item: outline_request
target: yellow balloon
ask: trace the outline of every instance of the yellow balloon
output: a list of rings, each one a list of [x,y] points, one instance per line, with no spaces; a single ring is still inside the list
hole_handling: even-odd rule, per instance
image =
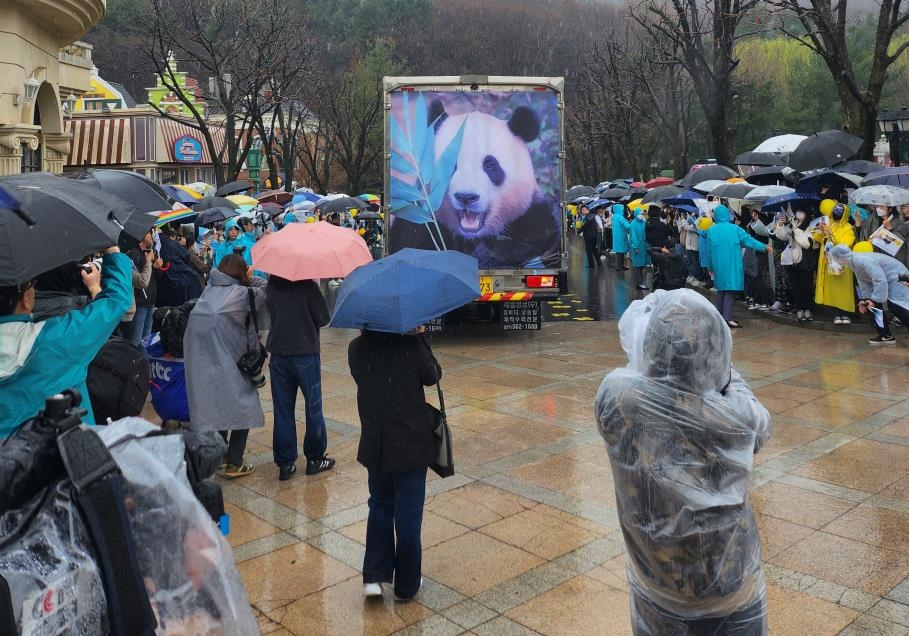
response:
[[[364,236],[366,232],[365,228],[360,227],[357,231],[360,236]]]
[[[709,230],[714,224],[714,222],[711,218],[707,217],[703,217],[698,220],[698,228],[703,231]]]
[[[856,243],[853,247],[853,252],[860,253],[864,252],[868,253],[873,252],[873,247],[871,243],[867,241],[862,241]]]
[[[379,215],[380,213],[380,219],[384,219],[385,217],[384,212],[380,212]]]
[[[315,217],[307,217],[305,223],[315,223],[316,221]]]
[[[825,199],[820,202],[819,207],[820,213],[828,217],[837,203],[834,199]]]
[[[350,216],[356,216],[356,215],[358,211],[357,209],[350,209],[349,212]]]

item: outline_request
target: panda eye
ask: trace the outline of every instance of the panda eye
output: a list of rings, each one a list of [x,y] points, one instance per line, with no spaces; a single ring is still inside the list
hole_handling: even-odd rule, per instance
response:
[[[497,186],[501,186],[505,179],[505,173],[497,159],[491,155],[487,155],[484,159],[482,164],[484,172],[486,173],[492,183]]]

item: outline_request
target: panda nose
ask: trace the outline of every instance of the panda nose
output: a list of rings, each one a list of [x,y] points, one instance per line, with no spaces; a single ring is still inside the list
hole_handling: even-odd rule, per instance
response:
[[[465,206],[468,206],[475,203],[479,200],[479,195],[474,193],[466,192],[456,192],[454,196],[458,202]]]

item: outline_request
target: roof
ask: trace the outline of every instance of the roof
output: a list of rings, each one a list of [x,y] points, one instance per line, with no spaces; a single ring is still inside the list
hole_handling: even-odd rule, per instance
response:
[[[121,93],[126,108],[133,108],[137,106],[137,104],[135,100],[122,84],[117,83],[110,81],[106,81],[109,85]]]

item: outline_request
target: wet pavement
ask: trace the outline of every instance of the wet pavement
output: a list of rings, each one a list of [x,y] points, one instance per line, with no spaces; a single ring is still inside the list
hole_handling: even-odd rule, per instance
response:
[[[329,454],[339,460],[335,470],[308,478],[301,471],[289,482],[279,482],[271,456],[271,407],[267,388],[262,392],[268,426],[251,432],[247,460],[258,465],[255,474],[223,485],[232,519],[230,540],[262,631],[273,634],[532,634],[630,634],[624,554],[608,460],[592,418],[593,397],[604,374],[627,361],[619,346],[615,317],[637,296],[614,271],[574,271],[574,292],[549,312],[571,314],[535,333],[467,332],[433,337],[432,344],[445,372],[443,383],[453,435],[458,475],[428,482],[423,533],[425,587],[414,603],[395,603],[389,590],[378,602],[362,599],[360,577],[367,512],[366,471],[355,460],[359,429],[354,386],[345,358],[352,331],[322,330],[323,396],[329,431]],[[769,595],[771,635],[909,634],[909,342],[904,335],[897,347],[871,349],[864,335],[818,333],[743,315],[745,328],[735,332],[734,362],[773,416],[772,438],[757,456],[751,495],[760,530]],[[304,413],[301,397],[297,415],[302,438]],[[572,320],[587,313],[595,320]]]

